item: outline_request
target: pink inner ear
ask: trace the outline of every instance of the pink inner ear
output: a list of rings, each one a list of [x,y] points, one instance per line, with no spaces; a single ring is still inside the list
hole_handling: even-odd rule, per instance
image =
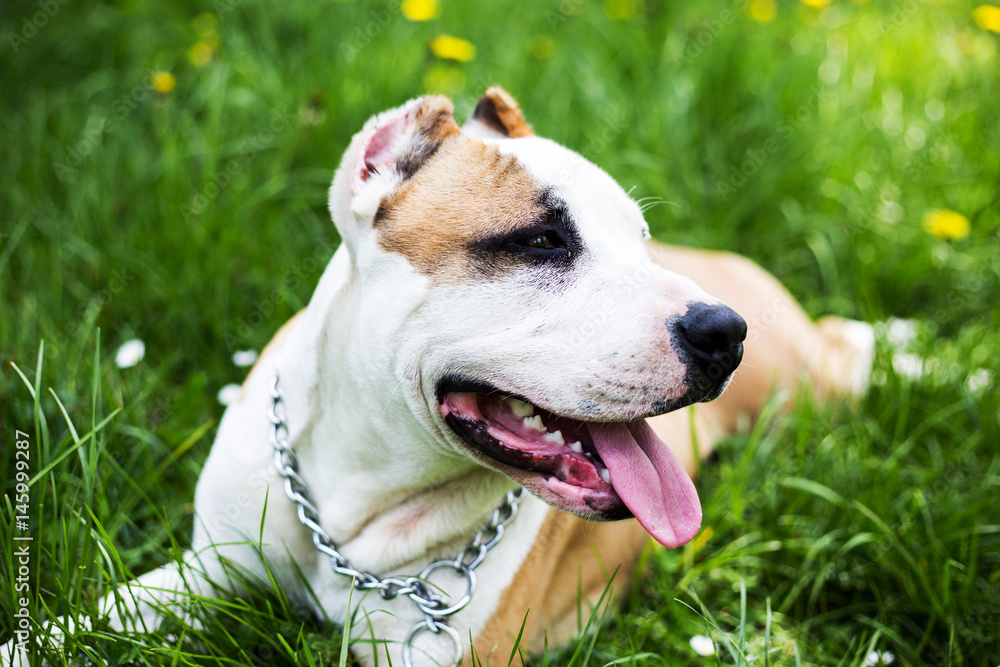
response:
[[[395,163],[395,157],[393,153],[394,144],[405,128],[407,115],[403,114],[389,121],[383,126],[378,128],[366,146],[364,151],[363,162],[364,168],[361,174],[361,180],[366,181],[372,172],[383,166],[393,167]]]

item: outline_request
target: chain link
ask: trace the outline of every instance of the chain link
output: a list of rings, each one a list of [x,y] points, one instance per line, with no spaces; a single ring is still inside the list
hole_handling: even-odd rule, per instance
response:
[[[376,590],[385,601],[406,595],[425,616],[411,630],[404,643],[404,667],[411,667],[410,653],[413,639],[424,630],[440,635],[441,629],[454,641],[457,657],[453,665],[457,666],[462,658],[456,632],[445,619],[461,610],[470,602],[476,586],[475,569],[481,565],[489,551],[501,541],[505,528],[516,518],[519,503],[524,492],[523,487],[507,493],[500,505],[494,510],[490,520],[456,556],[453,560],[442,560],[431,563],[416,577],[388,577],[381,579],[373,574],[359,571],[338,551],[334,542],[321,526],[317,510],[310,500],[306,483],[299,474],[299,459],[288,442],[289,428],[285,411],[284,396],[277,373],[269,390],[272,401],[268,416],[271,426],[270,442],[274,450],[274,467],[284,480],[285,495],[296,505],[298,519],[311,533],[314,546],[330,559],[333,572],[355,579],[355,588],[363,590]],[[465,595],[450,607],[445,597],[429,590],[427,581],[430,574],[439,569],[448,567],[466,578],[467,588]]]

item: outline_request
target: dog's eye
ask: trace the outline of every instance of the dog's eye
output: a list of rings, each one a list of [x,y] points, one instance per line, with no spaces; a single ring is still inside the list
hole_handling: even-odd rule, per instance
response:
[[[559,233],[551,229],[540,231],[534,231],[522,236],[512,239],[513,245],[523,248],[530,248],[532,252],[543,251],[554,251],[568,248],[567,245]]]
[[[524,221],[520,227],[473,241],[470,245],[470,250],[494,263],[500,261],[531,265],[541,264],[567,266],[572,259],[578,255],[578,251],[582,246],[572,222],[562,208],[553,208],[544,216]]]
[[[544,233],[538,233],[529,238],[526,243],[529,247],[545,249],[550,249],[555,247],[555,245],[548,234]]]

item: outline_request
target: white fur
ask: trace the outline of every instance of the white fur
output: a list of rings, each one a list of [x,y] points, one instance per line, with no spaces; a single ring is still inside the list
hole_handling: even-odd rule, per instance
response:
[[[371,221],[381,199],[399,185],[400,177],[387,169],[362,180],[356,176],[364,149],[379,126],[413,110],[411,104],[373,118],[352,141],[330,190],[330,209],[343,240],[306,309],[276,353],[264,355],[245,385],[243,397],[228,408],[196,489],[197,517],[189,572],[221,581],[220,555],[265,578],[263,567],[251,544],[261,544],[280,585],[294,598],[307,599],[291,572],[294,558],[316,593],[323,613],[340,622],[348,614],[349,579],[331,572],[329,561],[313,547],[273,469],[267,417],[269,383],[278,369],[285,394],[290,437],[324,527],[354,566],[373,573],[414,575],[435,558],[457,554],[515,482],[477,462],[439,415],[434,383],[445,372],[465,373],[526,396],[546,408],[568,415],[624,420],[647,413],[651,398],[631,393],[625,386],[681,388],[685,370],[673,351],[663,322],[693,301],[717,302],[688,280],[652,264],[643,243],[649,232],[638,207],[607,174],[564,147],[540,138],[484,139],[510,155],[567,203],[586,247],[564,289],[544,290],[529,271],[498,280],[436,285],[399,255],[380,250]],[[528,496],[515,523],[477,571],[480,584],[471,604],[451,621],[465,641],[484,626],[535,540],[548,506]],[[402,664],[398,644],[421,615],[408,599],[385,602],[378,595],[355,595],[354,602],[368,617],[355,625],[357,636],[385,638],[393,664]],[[167,566],[129,585],[140,596],[135,611],[154,624],[156,611],[142,600],[171,598],[170,593],[140,589],[149,582],[169,589],[182,584],[174,566]],[[355,651],[370,657],[372,646],[356,643]],[[195,590],[206,590],[203,580],[195,580]],[[260,531],[265,499],[268,513]]]

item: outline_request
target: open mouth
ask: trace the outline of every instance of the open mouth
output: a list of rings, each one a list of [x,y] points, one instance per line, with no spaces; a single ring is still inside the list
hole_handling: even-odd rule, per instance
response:
[[[455,385],[454,390],[440,392],[440,412],[445,421],[468,446],[488,459],[487,463],[516,480],[548,503],[586,518],[612,520],[634,516],[657,541],[669,547],[679,546],[693,539],[701,525],[701,507],[692,481],[668,446],[656,436],[643,419],[629,422],[580,421],[558,415],[513,396],[475,382],[470,386]]]

